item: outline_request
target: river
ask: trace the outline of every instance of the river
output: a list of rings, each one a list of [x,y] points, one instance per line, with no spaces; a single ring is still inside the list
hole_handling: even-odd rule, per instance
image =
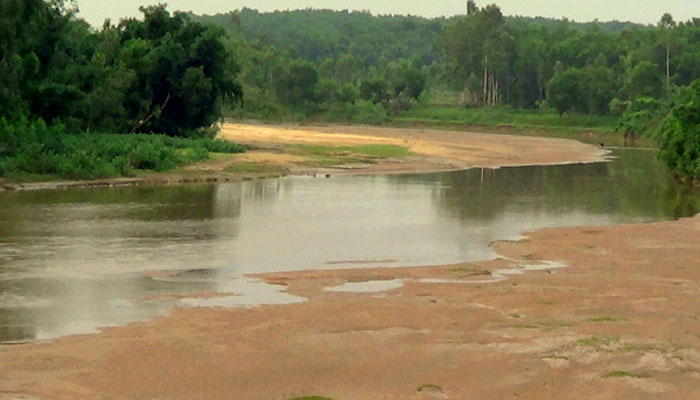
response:
[[[325,178],[295,177],[225,184],[0,193],[0,343],[53,339],[66,335],[96,332],[100,327],[117,326],[167,313],[173,308],[203,305],[198,298],[216,293],[237,293],[229,306],[243,306],[301,301],[277,288],[243,276],[252,273],[293,270],[359,267],[430,265],[495,258],[488,245],[494,240],[517,239],[522,232],[547,227],[636,223],[692,216],[700,211],[700,192],[678,185],[649,150],[619,150],[613,162],[577,165],[483,169],[421,175],[355,176]]]

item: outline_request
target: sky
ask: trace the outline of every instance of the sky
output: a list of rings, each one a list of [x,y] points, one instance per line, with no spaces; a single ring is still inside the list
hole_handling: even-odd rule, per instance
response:
[[[115,22],[122,18],[139,16],[138,6],[168,2],[170,11],[180,10],[203,14],[223,13],[245,7],[266,11],[311,8],[362,10],[368,10],[375,14],[408,14],[428,17],[451,16],[465,13],[466,0],[273,0],[116,0],[77,0],[80,16],[95,26],[101,26],[103,21],[108,18]],[[488,1],[476,0],[477,5],[482,6],[493,3],[498,4],[505,15],[541,16],[555,18],[565,17],[578,22],[592,21],[597,18],[601,21],[616,20],[655,24],[665,12],[671,13],[677,21],[684,21],[694,17],[700,17],[700,0],[492,0]]]

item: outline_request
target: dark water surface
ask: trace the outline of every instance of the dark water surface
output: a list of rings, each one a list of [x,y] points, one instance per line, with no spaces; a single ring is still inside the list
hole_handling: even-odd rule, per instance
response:
[[[174,306],[211,305],[243,305],[296,301],[271,287],[241,276],[245,273],[308,269],[437,264],[493,258],[487,244],[497,239],[516,239],[521,232],[544,227],[610,224],[660,220],[691,216],[700,211],[700,192],[675,185],[650,151],[620,151],[618,160],[608,163],[546,167],[523,167],[423,175],[320,178],[297,177],[233,184],[0,193],[0,342],[49,339],[76,333],[94,332],[98,327],[119,325],[165,313]],[[210,291],[244,294],[203,303],[162,295]]]

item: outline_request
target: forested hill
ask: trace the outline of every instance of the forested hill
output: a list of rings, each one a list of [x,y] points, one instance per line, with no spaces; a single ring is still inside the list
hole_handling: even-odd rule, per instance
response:
[[[222,27],[231,37],[253,42],[258,41],[286,50],[292,49],[299,58],[319,62],[328,57],[335,58],[346,53],[363,59],[365,66],[375,65],[381,56],[390,61],[401,59],[414,59],[422,65],[429,65],[440,60],[439,39],[444,27],[462,16],[447,18],[443,17],[430,19],[416,16],[386,15],[373,15],[368,12],[321,10],[312,9],[270,12],[266,13],[244,8],[224,14],[192,16],[197,20]],[[644,29],[649,26],[620,21],[582,23],[538,17],[534,18],[516,16],[506,18],[506,24],[514,29],[537,28],[568,28],[584,31],[595,29],[614,34],[627,30]]]

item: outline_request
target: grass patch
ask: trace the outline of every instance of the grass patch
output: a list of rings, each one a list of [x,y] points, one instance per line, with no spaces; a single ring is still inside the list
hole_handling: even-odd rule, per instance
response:
[[[615,337],[603,338],[595,336],[590,337],[577,340],[577,344],[581,346],[588,347],[598,347],[610,345],[610,344],[619,342],[619,337]]]
[[[524,329],[539,329],[540,327],[540,326],[532,324],[516,324],[510,326],[511,328]]]
[[[395,145],[376,144],[353,146],[336,146],[314,145],[304,145],[296,144],[287,146],[291,153],[308,157],[308,161],[301,162],[300,164],[311,167],[333,167],[345,164],[375,163],[380,159],[405,157],[411,154],[408,148]]]
[[[396,145],[374,144],[367,145],[362,145],[350,147],[349,148],[351,152],[364,155],[382,158],[398,158],[408,156],[412,153],[408,149],[408,148]]]
[[[564,322],[548,321],[541,322],[537,322],[529,324],[519,324],[511,325],[510,328],[529,329],[539,329],[545,331],[551,331],[558,328],[566,327],[570,327],[572,325]]]
[[[596,317],[594,318],[590,318],[585,321],[595,323],[607,322],[612,323],[619,322],[623,322],[627,320],[623,318],[611,317]]]
[[[618,121],[616,117],[596,116],[567,113],[560,115],[554,112],[543,112],[538,110],[516,109],[505,107],[468,108],[456,105],[451,106],[422,105],[412,108],[400,114],[399,119],[414,119],[426,121],[434,121],[475,125],[496,126],[509,125],[527,127],[554,127],[588,129],[598,129],[602,131],[614,131]]]
[[[313,145],[290,145],[290,147],[303,154],[326,157],[349,156],[361,156],[381,158],[397,158],[407,156],[411,154],[408,148],[396,145],[376,144],[367,144],[369,145],[347,146],[335,146]]]
[[[269,174],[274,174],[281,175],[285,174],[289,172],[289,170],[283,167],[277,165],[265,163],[243,162],[237,162],[226,167],[226,172],[237,173],[244,173]]]
[[[324,397],[318,396],[304,396],[300,397],[296,397],[289,400],[332,400],[332,399]]]
[[[484,131],[532,136],[546,136],[570,138],[593,144],[603,142],[609,146],[624,146],[624,136],[615,131],[618,121],[616,117],[608,116],[596,116],[567,113],[561,115],[551,111],[532,110],[503,107],[469,108],[457,105],[443,105],[421,104],[405,111],[396,117],[392,118],[393,123],[400,126],[428,126],[452,129],[478,129]],[[637,139],[637,145],[644,147],[658,147],[657,143],[651,139],[643,137]]]
[[[421,392],[425,390],[436,390],[442,392],[443,392],[443,390],[440,386],[433,384],[423,384],[417,388],[417,392]]]
[[[492,275],[490,271],[481,268],[475,267],[457,267],[459,268],[454,268],[449,271],[454,274],[460,275],[460,277],[471,276],[477,276]]]
[[[601,376],[604,378],[623,378],[627,377],[634,378],[650,378],[650,375],[646,374],[639,374],[621,370],[614,370],[616,371],[611,371],[606,373]]]

